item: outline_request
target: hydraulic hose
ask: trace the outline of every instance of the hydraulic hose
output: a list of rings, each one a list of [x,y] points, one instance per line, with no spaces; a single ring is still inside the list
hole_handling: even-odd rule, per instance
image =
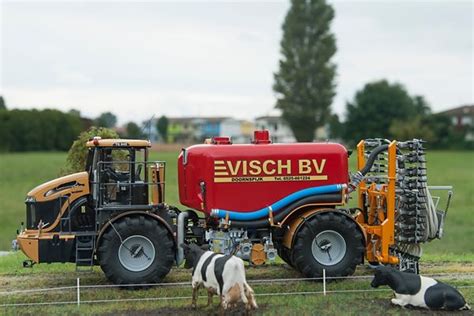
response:
[[[367,173],[369,172],[373,165],[378,155],[382,152],[387,150],[389,145],[385,144],[377,147],[373,149],[368,158],[363,168],[355,173],[352,177],[351,182],[349,185],[348,189],[348,193],[349,193],[355,190],[355,189],[364,178]]]
[[[284,207],[296,201],[310,196],[326,194],[331,193],[338,193],[342,191],[346,186],[345,184],[336,184],[334,185],[329,185],[309,188],[298,191],[291,194],[285,197],[269,206],[256,211],[248,212],[240,212],[218,209],[213,209],[211,212],[211,216],[214,216],[218,218],[224,218],[228,215],[230,220],[245,221],[250,221],[260,219],[264,217],[268,217],[269,212],[279,213]]]
[[[386,144],[382,145],[381,145],[372,150],[371,154],[369,156],[364,167],[360,170],[359,171],[361,174],[365,176],[368,173],[372,166],[375,161],[375,160],[380,153],[387,150],[388,149],[388,145]]]
[[[330,194],[324,194],[306,197],[295,202],[290,204],[282,209],[280,212],[273,217],[273,222],[276,223],[282,221],[290,212],[299,207],[307,204],[318,203],[336,203],[342,201],[342,193],[334,193]],[[271,224],[268,217],[262,219],[250,221],[232,221],[231,223],[232,227],[253,228],[260,228],[267,227]]]

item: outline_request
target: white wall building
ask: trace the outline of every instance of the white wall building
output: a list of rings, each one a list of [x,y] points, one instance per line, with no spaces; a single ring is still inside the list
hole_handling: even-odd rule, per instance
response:
[[[286,143],[297,142],[293,134],[293,133],[289,127],[283,120],[280,116],[264,116],[255,118],[255,129],[265,129],[269,130],[271,138],[274,143]]]
[[[233,143],[241,143],[243,142],[241,128],[241,121],[238,120],[233,118],[228,118],[221,121],[220,126],[220,136],[230,136],[232,140]]]

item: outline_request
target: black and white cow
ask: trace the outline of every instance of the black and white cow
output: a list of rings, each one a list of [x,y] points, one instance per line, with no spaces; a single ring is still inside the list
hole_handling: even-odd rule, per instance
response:
[[[431,278],[405,272],[402,272],[390,267],[382,266],[378,266],[375,270],[375,274],[371,284],[372,287],[377,287],[383,285],[388,285],[394,291],[395,297],[391,301],[394,305],[420,307],[435,310],[469,310],[470,308],[461,293],[451,286]]]
[[[211,251],[206,251],[195,244],[182,244],[181,246],[184,250],[185,260],[185,268],[193,268],[192,277],[192,283],[193,291],[192,306],[196,308],[196,303],[199,287],[204,286],[208,292],[208,305],[212,304],[212,298],[215,293],[221,297],[221,305],[223,309],[236,306],[237,302],[243,302],[248,310],[258,308],[255,300],[253,291],[246,281],[244,264],[242,260],[236,256],[217,254]]]

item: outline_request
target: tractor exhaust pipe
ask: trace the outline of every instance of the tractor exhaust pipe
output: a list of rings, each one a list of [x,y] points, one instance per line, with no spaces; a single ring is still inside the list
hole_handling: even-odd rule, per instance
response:
[[[184,211],[180,213],[179,213],[178,217],[177,226],[177,244],[176,265],[180,266],[184,260],[184,250],[181,246],[184,242],[186,231],[187,222],[189,217],[189,213],[188,211]]]

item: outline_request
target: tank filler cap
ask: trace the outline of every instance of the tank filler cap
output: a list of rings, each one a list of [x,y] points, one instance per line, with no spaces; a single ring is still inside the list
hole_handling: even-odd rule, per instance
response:
[[[255,131],[254,132],[254,138],[252,142],[254,144],[269,144],[271,143],[269,131],[267,130],[257,130]]]

